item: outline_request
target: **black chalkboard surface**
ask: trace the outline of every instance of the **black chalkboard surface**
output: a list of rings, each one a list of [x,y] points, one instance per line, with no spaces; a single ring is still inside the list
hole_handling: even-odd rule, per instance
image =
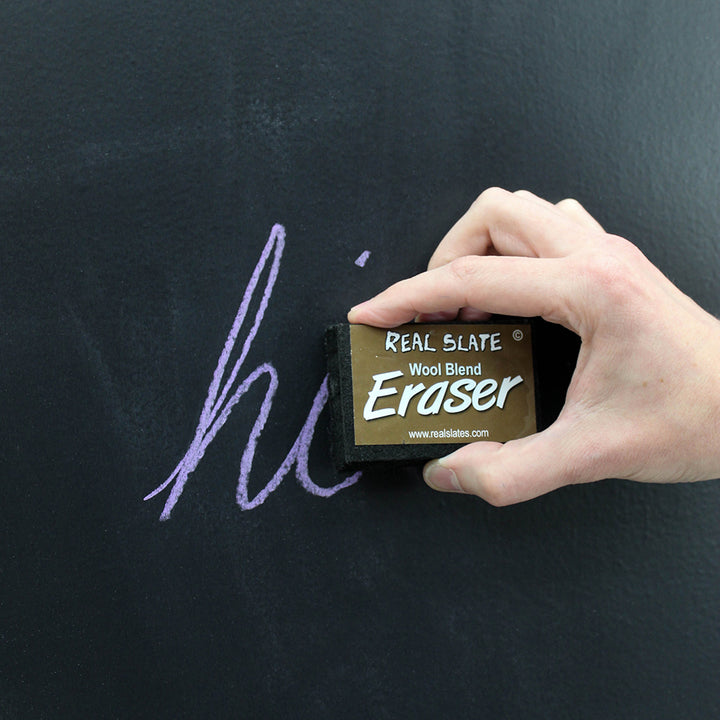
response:
[[[422,270],[437,242],[484,187],[529,188],[552,201],[574,195],[610,230],[633,239],[662,270],[711,312],[718,313],[720,5],[709,0],[692,3],[431,2],[15,2],[0,4],[0,293],[1,523],[0,568],[0,718],[713,718],[720,712],[720,485],[645,486],[613,481],[568,488],[520,506],[496,509],[477,499],[432,493],[412,468],[337,474],[329,457],[323,332],[353,305],[396,280]],[[561,367],[573,343],[551,329],[544,342]],[[560,407],[562,384],[549,379],[542,390]]]

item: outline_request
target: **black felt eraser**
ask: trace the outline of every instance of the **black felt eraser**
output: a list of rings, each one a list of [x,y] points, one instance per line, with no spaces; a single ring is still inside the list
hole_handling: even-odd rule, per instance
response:
[[[332,452],[336,468],[346,470],[380,462],[402,464],[412,463],[446,455],[465,444],[481,440],[507,441],[534,433],[537,429],[532,323],[525,320],[494,320],[490,323],[410,324],[391,329],[380,329],[361,325],[339,324],[328,328],[324,337],[327,359]]]

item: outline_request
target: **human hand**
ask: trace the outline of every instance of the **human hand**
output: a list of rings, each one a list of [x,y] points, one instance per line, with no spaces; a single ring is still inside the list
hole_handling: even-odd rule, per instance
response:
[[[562,486],[612,477],[650,482],[692,481],[720,477],[720,323],[681,292],[627,240],[606,233],[578,202],[569,199],[554,205],[526,191],[512,193],[495,188],[485,191],[442,240],[424,273],[397,283],[348,312],[348,321],[389,328],[409,321],[485,320],[492,313],[542,318],[569,328],[581,337],[581,347],[564,406],[556,421],[542,432],[503,444],[486,441],[470,444],[424,467],[424,479],[434,489],[477,494],[496,506],[530,499]]]

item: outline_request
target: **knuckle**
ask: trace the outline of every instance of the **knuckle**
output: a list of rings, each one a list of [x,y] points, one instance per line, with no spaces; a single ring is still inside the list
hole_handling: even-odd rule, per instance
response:
[[[565,198],[557,203],[556,205],[559,209],[576,210],[585,210],[584,206],[575,198]]]
[[[646,264],[648,262],[646,257],[638,247],[621,236],[611,234],[607,234],[605,238],[606,240],[606,246],[627,263],[637,266]]]
[[[538,200],[537,196],[532,192],[525,189],[520,189],[513,192],[513,195],[520,198],[532,200]]]
[[[504,480],[487,468],[480,470],[476,467],[465,468],[464,472],[456,474],[460,487],[464,493],[476,495],[495,507],[503,507],[513,503],[513,497]]]
[[[489,187],[482,192],[475,201],[472,206],[473,210],[477,212],[484,212],[489,208],[494,207],[508,199],[513,194],[499,187]]]
[[[484,500],[489,504],[496,508],[505,507],[510,504],[511,504],[506,494],[503,490],[493,486],[487,486],[481,494]]]
[[[506,483],[491,474],[487,474],[483,480],[482,487],[480,494],[486,502],[495,507],[504,507],[513,503],[513,497],[507,487]]]
[[[601,250],[595,250],[585,253],[578,257],[578,265],[575,269],[578,277],[594,295],[614,301],[622,300],[631,296],[638,281],[638,275],[636,267],[624,248],[619,253],[617,248],[607,246]]]
[[[453,259],[448,265],[448,269],[455,280],[463,285],[470,283],[477,277],[478,267],[478,258],[475,256],[464,256]]]
[[[626,274],[626,269],[625,265],[617,256],[603,252],[596,252],[587,257],[586,261],[583,267],[583,274],[590,281],[592,285],[601,289],[610,289],[614,288],[623,281]]]

